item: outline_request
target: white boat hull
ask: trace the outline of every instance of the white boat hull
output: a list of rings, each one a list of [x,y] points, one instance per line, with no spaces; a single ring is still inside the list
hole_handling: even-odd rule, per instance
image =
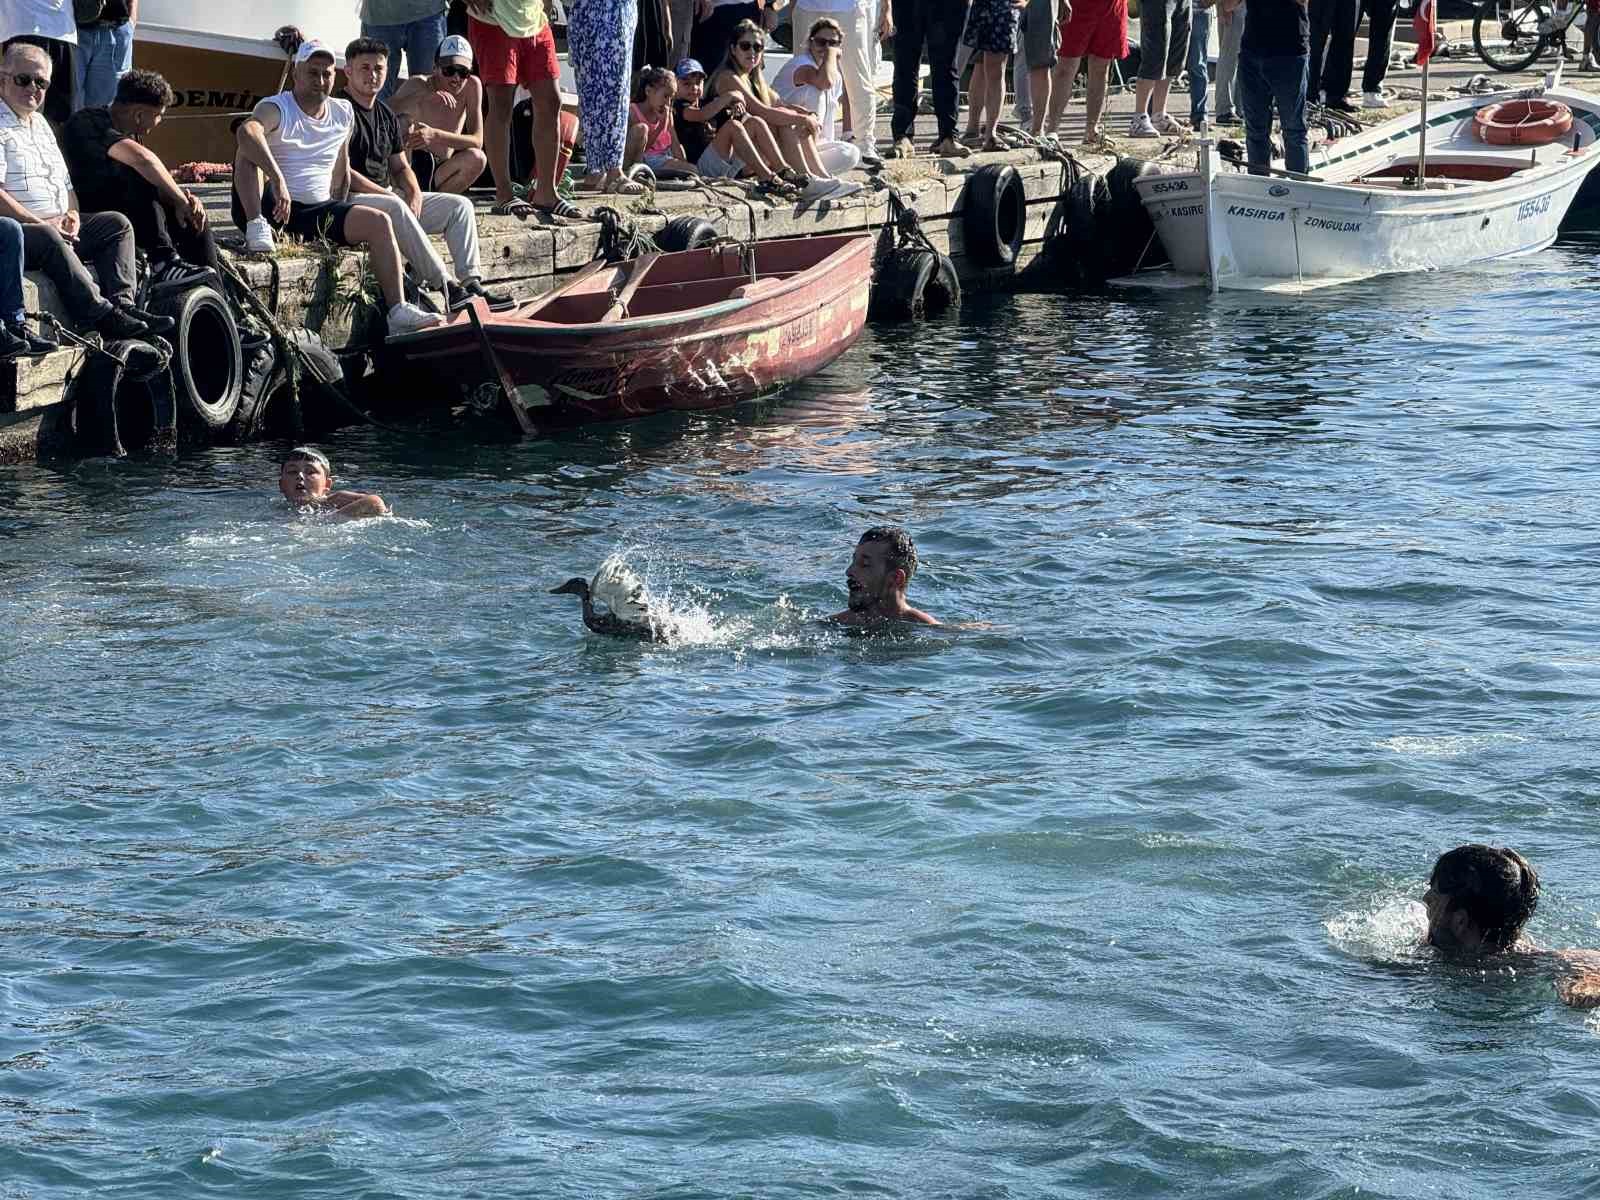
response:
[[[1386,274],[1445,269],[1538,251],[1551,243],[1586,176],[1600,161],[1600,99],[1567,92],[1550,94],[1575,110],[1574,132],[1563,144],[1529,148],[1485,145],[1471,134],[1472,113],[1491,98],[1456,102],[1430,120],[1427,189],[1403,182],[1408,162],[1415,175],[1416,121],[1401,118],[1329,147],[1316,179],[1215,172],[1208,184],[1204,161],[1200,170],[1151,174],[1135,184],[1176,274],[1219,288],[1294,291]]]

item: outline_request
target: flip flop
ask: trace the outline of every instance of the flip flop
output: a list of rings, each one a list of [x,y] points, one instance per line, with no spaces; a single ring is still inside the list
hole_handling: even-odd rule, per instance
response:
[[[575,205],[563,198],[558,198],[553,205],[530,204],[531,211],[543,217],[555,220],[560,219],[567,220],[582,219],[582,211]]]
[[[521,220],[525,220],[534,214],[534,206],[523,200],[516,199],[496,203],[490,210],[491,215],[511,216]]]

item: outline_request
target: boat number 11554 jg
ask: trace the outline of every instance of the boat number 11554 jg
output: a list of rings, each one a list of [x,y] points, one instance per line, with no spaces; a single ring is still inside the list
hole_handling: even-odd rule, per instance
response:
[[[1545,213],[1550,209],[1552,202],[1552,196],[1549,194],[1525,201],[1518,207],[1516,219],[1520,222]]]

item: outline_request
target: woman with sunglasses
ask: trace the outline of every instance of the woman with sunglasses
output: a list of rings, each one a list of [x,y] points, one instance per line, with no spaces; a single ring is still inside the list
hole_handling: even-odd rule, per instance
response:
[[[579,96],[579,116],[587,173],[578,188],[585,191],[637,196],[645,190],[643,185],[625,178],[622,170],[629,124],[629,85],[633,32],[638,19],[637,0],[576,0],[568,6],[568,47]]]
[[[753,21],[742,21],[735,25],[722,65],[713,73],[710,94],[713,98],[727,94],[738,95],[748,114],[747,131],[767,159],[788,164],[778,174],[787,182],[806,190],[810,198],[859,190],[857,185],[846,185],[833,177],[823,164],[816,144],[820,123],[812,112],[781,101],[767,84],[762,69],[766,33]]]
[[[820,126],[817,145],[821,163],[831,174],[838,175],[854,169],[861,163],[861,152],[856,146],[839,139],[837,132],[840,101],[844,91],[841,63],[843,36],[840,24],[831,17],[822,17],[813,22],[804,48],[799,48],[774,81],[774,90],[786,103],[810,112],[818,119]]]

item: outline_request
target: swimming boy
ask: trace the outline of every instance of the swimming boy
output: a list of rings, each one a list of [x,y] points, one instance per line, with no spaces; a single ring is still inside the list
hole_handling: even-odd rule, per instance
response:
[[[831,618],[841,624],[863,626],[895,621],[936,626],[942,624],[930,615],[910,606],[906,599],[906,590],[917,566],[917,552],[908,531],[898,526],[874,526],[862,534],[847,572],[848,608]]]
[[[1570,1006],[1584,1008],[1600,1006],[1600,952],[1579,950],[1543,951],[1521,932],[1536,909],[1540,887],[1537,874],[1525,858],[1513,850],[1472,843],[1447,852],[1435,862],[1423,900],[1428,920],[1425,943],[1449,955],[1468,959],[1504,955],[1539,955],[1552,959],[1560,975],[1555,984],[1559,998]]]
[[[309,509],[329,513],[338,521],[388,515],[390,511],[380,495],[332,490],[333,478],[329,458],[312,447],[297,447],[289,452],[280,469],[279,487],[282,495],[299,510]]]

